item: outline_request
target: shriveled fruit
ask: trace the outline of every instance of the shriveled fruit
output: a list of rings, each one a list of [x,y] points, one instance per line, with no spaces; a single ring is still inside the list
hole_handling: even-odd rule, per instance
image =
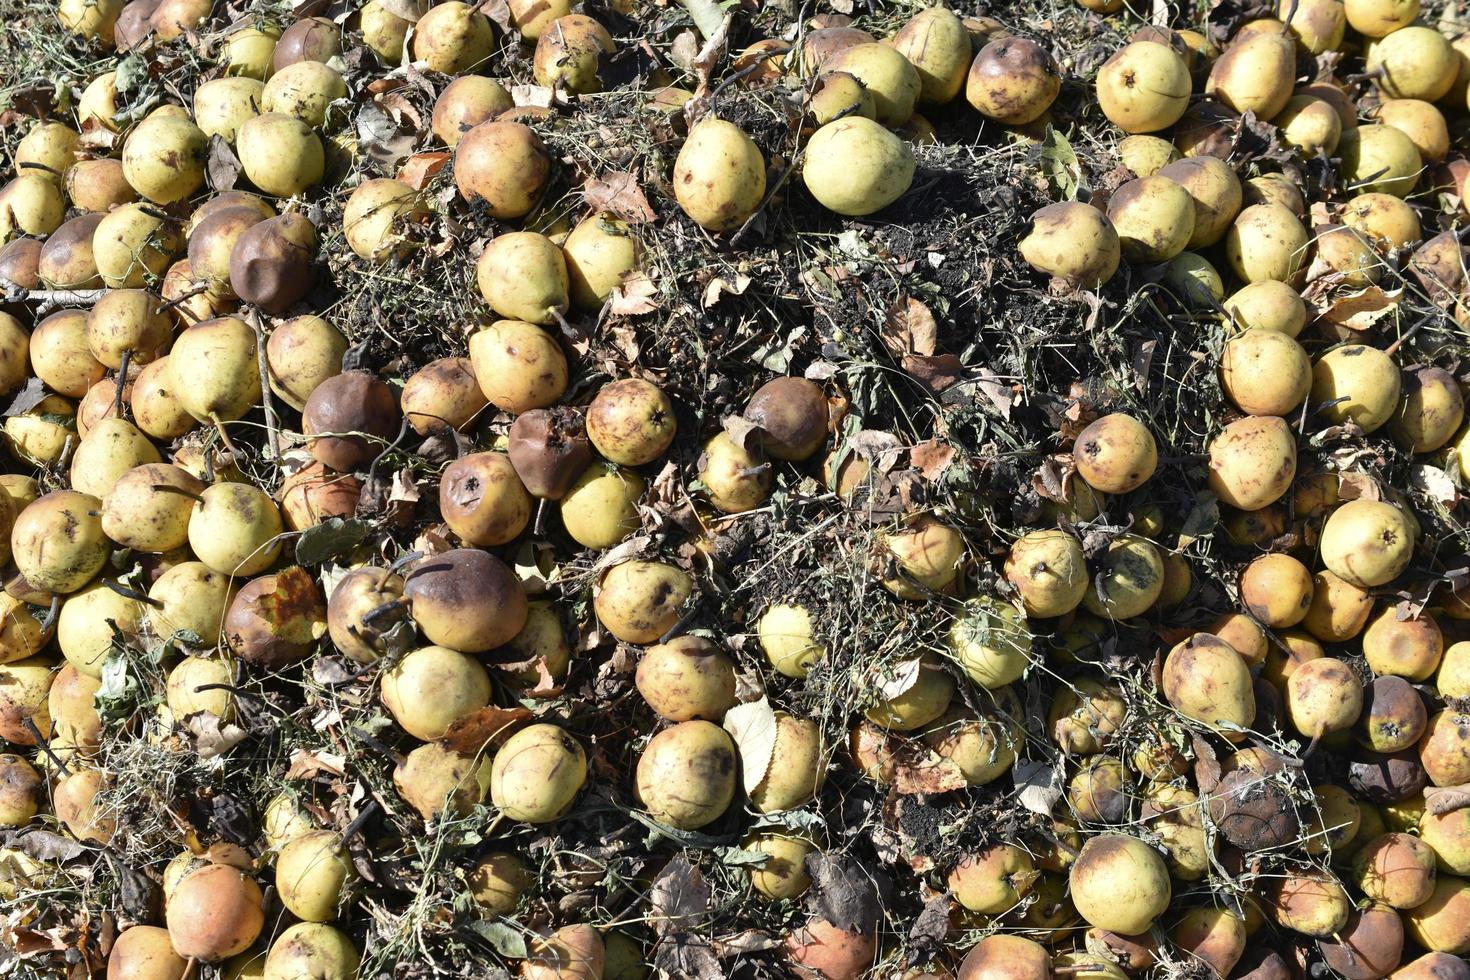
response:
[[[224,620],[225,636],[231,650],[241,659],[257,667],[274,670],[284,668],[304,660],[315,648],[316,643],[327,633],[327,610],[320,588],[313,577],[299,566],[292,566],[277,573],[256,578],[242,587],[232,600]]]

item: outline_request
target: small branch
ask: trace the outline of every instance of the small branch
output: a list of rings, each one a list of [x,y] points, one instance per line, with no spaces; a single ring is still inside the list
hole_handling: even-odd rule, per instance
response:
[[[29,731],[40,749],[64,775],[71,775],[71,771],[64,762],[49,745],[49,741],[40,731],[32,717],[26,717],[23,722],[24,727]]]
[[[341,838],[344,845],[357,835],[371,818],[377,813],[379,806],[375,800],[369,799],[359,813],[341,833]]]
[[[273,401],[273,396],[269,381],[269,374],[266,351],[267,347],[265,334],[258,311],[250,310],[247,319],[255,334],[257,343],[257,357],[264,413],[273,460],[279,461],[281,457],[280,450],[277,417]]]

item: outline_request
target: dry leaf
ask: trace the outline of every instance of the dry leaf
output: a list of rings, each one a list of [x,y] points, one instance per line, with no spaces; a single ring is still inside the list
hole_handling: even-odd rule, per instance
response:
[[[742,274],[738,274],[733,283],[721,277],[716,277],[707,285],[702,298],[702,304],[704,308],[712,307],[725,295],[739,296],[744,293],[752,281],[752,277]]]
[[[583,187],[583,196],[590,208],[598,212],[610,212],[630,223],[642,223],[655,221],[657,216],[633,174],[618,170],[599,178],[592,178],[586,181]]]
[[[613,315],[630,316],[642,315],[654,312],[659,308],[656,299],[658,295],[657,285],[644,273],[635,271],[625,276],[620,284],[614,288],[609,301],[608,312]]]
[[[1020,759],[1013,766],[1014,781],[1019,790],[1018,799],[1022,805],[1033,812],[1051,817],[1054,808],[1062,796],[1062,781],[1060,772],[1051,764],[1043,761]]]
[[[654,915],[654,927],[659,936],[690,929],[690,920],[702,917],[709,911],[711,891],[699,869],[681,855],[669,862],[654,881],[649,894],[649,902]]]
[[[299,747],[292,752],[290,765],[283,778],[287,780],[309,779],[324,774],[335,776],[344,776],[346,760],[343,756],[325,751],[310,751]]]
[[[1470,807],[1470,783],[1449,787],[1429,787],[1424,792],[1426,812],[1435,815],[1441,815],[1454,811]]]
[[[1377,286],[1371,286],[1366,289],[1350,294],[1333,297],[1317,305],[1319,318],[1335,325],[1360,332],[1370,329],[1380,321],[1394,312],[1403,294],[1403,289],[1386,291]]]
[[[1459,498],[1459,491],[1452,477],[1443,469],[1427,464],[1417,464],[1411,467],[1410,474],[1411,484],[1436,502],[1448,508],[1455,506]]]
[[[949,467],[955,459],[956,451],[953,446],[933,440],[928,440],[910,448],[910,461],[930,482],[936,481]]]
[[[397,179],[407,184],[415,190],[422,190],[432,178],[444,169],[451,159],[451,153],[440,151],[415,153],[407,159],[398,172]]]
[[[554,90],[548,87],[536,85],[516,85],[511,87],[510,92],[514,106],[522,107],[550,108],[554,101]]]
[[[1382,500],[1382,490],[1376,481],[1367,474],[1359,472],[1340,473],[1338,495],[1343,502],[1358,499],[1377,501]]]
[[[218,716],[208,712],[197,712],[186,719],[185,727],[192,736],[197,754],[204,760],[222,755],[243,741],[247,736],[247,732],[239,726],[228,722],[222,722]]]
[[[478,753],[488,744],[500,744],[524,723],[533,717],[533,713],[523,707],[505,708],[491,705],[462,717],[452,724],[439,742],[446,748],[463,755],[473,756]]]
[[[902,357],[902,366],[904,370],[934,392],[940,392],[958,382],[965,370],[959,356],[952,354],[941,354],[932,356],[910,355]]]
[[[892,355],[897,358],[903,358],[911,354],[927,356],[934,355],[937,349],[938,331],[936,320],[927,306],[913,297],[904,297],[889,308],[880,336]]]
[[[768,700],[764,697],[757,701],[734,706],[726,714],[722,725],[734,740],[740,753],[742,773],[746,793],[752,792],[764,778],[772,763],[777,732],[777,724],[774,712]]]

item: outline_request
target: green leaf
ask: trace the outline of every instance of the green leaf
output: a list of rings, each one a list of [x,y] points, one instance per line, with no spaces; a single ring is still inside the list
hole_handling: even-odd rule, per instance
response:
[[[738,847],[721,847],[715,849],[716,856],[724,865],[732,867],[753,866],[762,866],[769,860],[770,855],[764,851],[743,849]]]
[[[528,954],[525,938],[521,931],[503,922],[491,921],[481,919],[470,923],[470,927],[490,944],[502,956],[512,959],[525,959]]]
[[[101,684],[93,699],[99,714],[105,719],[116,720],[127,717],[131,712],[140,690],[138,683],[129,673],[127,657],[122,650],[114,647],[104,660],[101,672]]]
[[[714,36],[724,22],[725,12],[721,5],[713,0],[681,0],[681,4],[688,12],[696,27],[706,40]]]
[[[340,556],[352,550],[365,539],[370,528],[367,522],[355,519],[332,518],[327,521],[312,527],[303,532],[296,545],[296,559],[299,564],[306,566],[316,565]]]
[[[120,93],[126,93],[131,92],[140,87],[149,77],[148,63],[142,56],[136,53],[128,55],[119,62],[116,69],[115,88]]]
[[[1043,171],[1055,197],[1075,201],[1081,180],[1081,169],[1076,155],[1068,140],[1054,128],[1048,126],[1042,144],[1040,157]]]

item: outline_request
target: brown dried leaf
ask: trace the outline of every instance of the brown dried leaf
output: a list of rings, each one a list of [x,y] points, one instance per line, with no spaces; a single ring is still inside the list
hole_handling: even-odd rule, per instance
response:
[[[903,370],[934,392],[940,392],[958,382],[965,371],[959,356],[952,354],[941,354],[932,356],[912,355],[904,356],[901,363]]]
[[[934,355],[937,349],[938,335],[937,321],[927,306],[913,297],[903,297],[889,308],[881,331],[881,337],[894,358],[903,358],[912,354],[927,356]]]
[[[344,776],[346,760],[340,755],[323,751],[312,751],[297,747],[292,753],[290,766],[283,778],[287,780],[309,779],[324,774],[334,776]]]
[[[906,744],[895,756],[892,785],[895,791],[903,795],[931,795],[957,791],[968,787],[968,782],[963,773],[953,761],[940,757],[931,751],[923,750],[912,744]]]
[[[584,199],[594,211],[610,212],[631,223],[653,222],[657,216],[633,174],[623,171],[616,171],[597,178],[588,179],[583,186]]]
[[[452,724],[440,741],[443,746],[462,755],[473,756],[488,744],[500,744],[524,723],[535,716],[524,707],[506,708],[490,705],[463,717]]]
[[[401,167],[396,178],[416,190],[421,190],[450,162],[451,154],[443,151],[414,153]]]
[[[742,295],[753,281],[751,276],[743,274],[738,274],[733,283],[721,277],[715,277],[709,282],[704,291],[702,299],[702,306],[707,309],[718,303],[722,297],[726,295],[737,296]]]
[[[1470,807],[1470,783],[1449,787],[1429,787],[1424,791],[1426,812],[1435,815],[1442,815],[1453,811]]]
[[[934,482],[938,480],[954,461],[957,452],[953,446],[933,440],[927,440],[910,448],[910,461],[928,481]]]
[[[634,272],[625,276],[622,281],[613,291],[609,301],[608,312],[613,315],[622,316],[631,316],[642,315],[654,312],[659,308],[657,300],[658,289],[655,283],[643,272]]]
[[[699,868],[692,864],[681,854],[668,863],[652,884],[649,901],[654,914],[654,928],[661,938],[672,932],[683,932],[689,929],[693,920],[703,916],[709,911],[711,891]]]
[[[1357,472],[1346,472],[1339,475],[1339,497],[1344,502],[1357,499],[1361,499],[1373,501],[1381,501],[1383,497],[1382,487],[1368,474]]]
[[[216,134],[211,137],[210,146],[206,163],[206,170],[210,187],[217,192],[226,191],[233,188],[242,170],[242,164],[228,144],[220,135]]]
[[[185,726],[193,739],[196,752],[201,759],[208,759],[222,755],[243,741],[247,736],[247,732],[239,726],[228,722],[222,722],[218,716],[208,712],[197,712],[186,719]]]
[[[1357,331],[1366,331],[1394,312],[1403,294],[1403,289],[1386,291],[1375,285],[1355,293],[1331,297],[1324,305],[1318,304],[1318,317],[1338,326]]]

